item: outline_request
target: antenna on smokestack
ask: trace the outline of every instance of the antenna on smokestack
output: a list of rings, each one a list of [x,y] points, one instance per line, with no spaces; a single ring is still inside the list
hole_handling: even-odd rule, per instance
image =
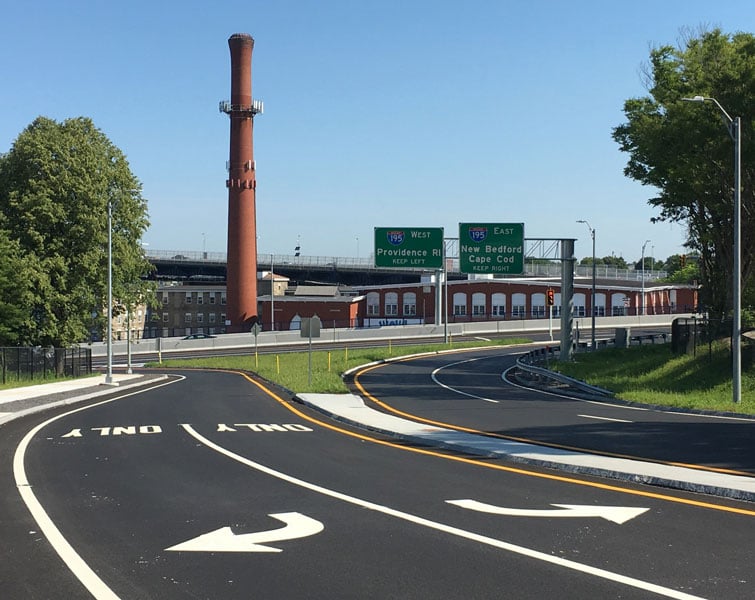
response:
[[[260,100],[252,100],[252,103],[248,105],[233,105],[228,101],[219,101],[219,111],[230,115],[232,114],[244,117],[253,117],[258,114],[263,114],[264,110],[264,103]]]

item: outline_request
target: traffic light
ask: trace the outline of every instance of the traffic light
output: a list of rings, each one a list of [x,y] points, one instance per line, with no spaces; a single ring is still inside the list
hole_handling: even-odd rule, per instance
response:
[[[683,269],[686,265],[686,258],[687,258],[685,254],[681,254],[683,255],[680,255],[680,265]]]
[[[546,301],[548,306],[553,306],[554,304],[554,293],[553,289],[549,288],[548,287],[546,297]]]

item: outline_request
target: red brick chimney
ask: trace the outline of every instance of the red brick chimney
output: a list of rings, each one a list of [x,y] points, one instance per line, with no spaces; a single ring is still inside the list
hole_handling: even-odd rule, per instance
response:
[[[227,286],[226,332],[248,331],[257,320],[258,311],[257,298],[256,198],[255,164],[253,153],[253,117],[262,111],[262,102],[252,100],[251,67],[254,40],[249,34],[236,33],[228,39],[231,57],[231,102],[220,102],[220,110],[230,116],[230,148],[227,185],[228,189]]]

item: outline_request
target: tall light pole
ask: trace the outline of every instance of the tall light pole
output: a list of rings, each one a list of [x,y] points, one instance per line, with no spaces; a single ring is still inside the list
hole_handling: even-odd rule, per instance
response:
[[[641,265],[641,304],[641,313],[644,317],[645,313],[645,262],[644,260],[646,247],[650,240],[646,240],[642,246]]]
[[[591,319],[591,345],[592,351],[596,349],[595,329],[596,313],[595,301],[596,297],[596,264],[595,241],[595,231],[586,220],[579,220],[576,222],[585,224],[588,228],[592,239],[592,289],[591,310],[592,314]]]
[[[131,310],[130,305],[127,309],[127,370],[127,374],[133,374],[132,366],[131,343]]]
[[[271,253],[271,257],[270,261],[271,267],[271,330],[275,332],[275,316],[274,312],[275,308],[275,302],[274,298],[275,294],[275,285],[274,262],[274,254]]]
[[[112,200],[108,200],[107,215],[108,237],[108,269],[107,273],[108,285],[107,320],[107,370],[105,380],[105,384],[110,385],[113,383],[112,369],[112,310],[113,306],[112,291]]]
[[[715,104],[724,117],[728,132],[734,143],[734,224],[733,293],[732,353],[732,384],[733,402],[738,404],[741,400],[741,349],[740,345],[741,335],[741,116],[732,118],[715,98],[697,95],[691,98],[681,98],[685,101],[705,103],[703,102],[711,102]]]

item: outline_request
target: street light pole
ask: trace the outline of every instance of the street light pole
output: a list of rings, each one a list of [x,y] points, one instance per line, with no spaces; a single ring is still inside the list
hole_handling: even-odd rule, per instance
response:
[[[275,332],[275,316],[274,312],[275,308],[275,298],[274,300],[275,292],[275,285],[274,262],[274,255],[272,252],[270,261],[271,265],[271,330]]]
[[[741,400],[741,318],[741,119],[738,115],[732,123],[732,135],[735,146],[735,175],[734,246],[735,247],[733,273],[733,338],[732,342],[733,366],[733,402],[738,404]]]
[[[112,364],[112,309],[113,305],[112,294],[112,202],[110,199],[108,202],[107,222],[108,230],[108,269],[107,273],[108,285],[107,320],[107,370],[105,380],[105,384],[109,385],[113,384]]]
[[[591,308],[591,346],[592,350],[596,349],[595,325],[596,321],[596,308],[595,304],[596,296],[596,270],[595,231],[586,220],[578,220],[577,223],[584,223],[589,229],[592,240],[592,277]]]
[[[132,366],[131,343],[131,311],[130,306],[127,310],[127,374],[133,374]]]
[[[650,243],[650,240],[646,240],[642,247],[641,264],[641,290],[641,313],[644,317],[645,313],[645,263],[644,259],[645,255],[645,250],[648,243]]]
[[[741,400],[741,290],[741,116],[732,118],[715,98],[697,95],[691,98],[681,98],[686,101],[703,103],[707,101],[715,104],[722,114],[725,120],[729,134],[734,143],[734,212],[733,225],[734,229],[733,286],[732,345],[732,388],[733,402],[738,404]]]

